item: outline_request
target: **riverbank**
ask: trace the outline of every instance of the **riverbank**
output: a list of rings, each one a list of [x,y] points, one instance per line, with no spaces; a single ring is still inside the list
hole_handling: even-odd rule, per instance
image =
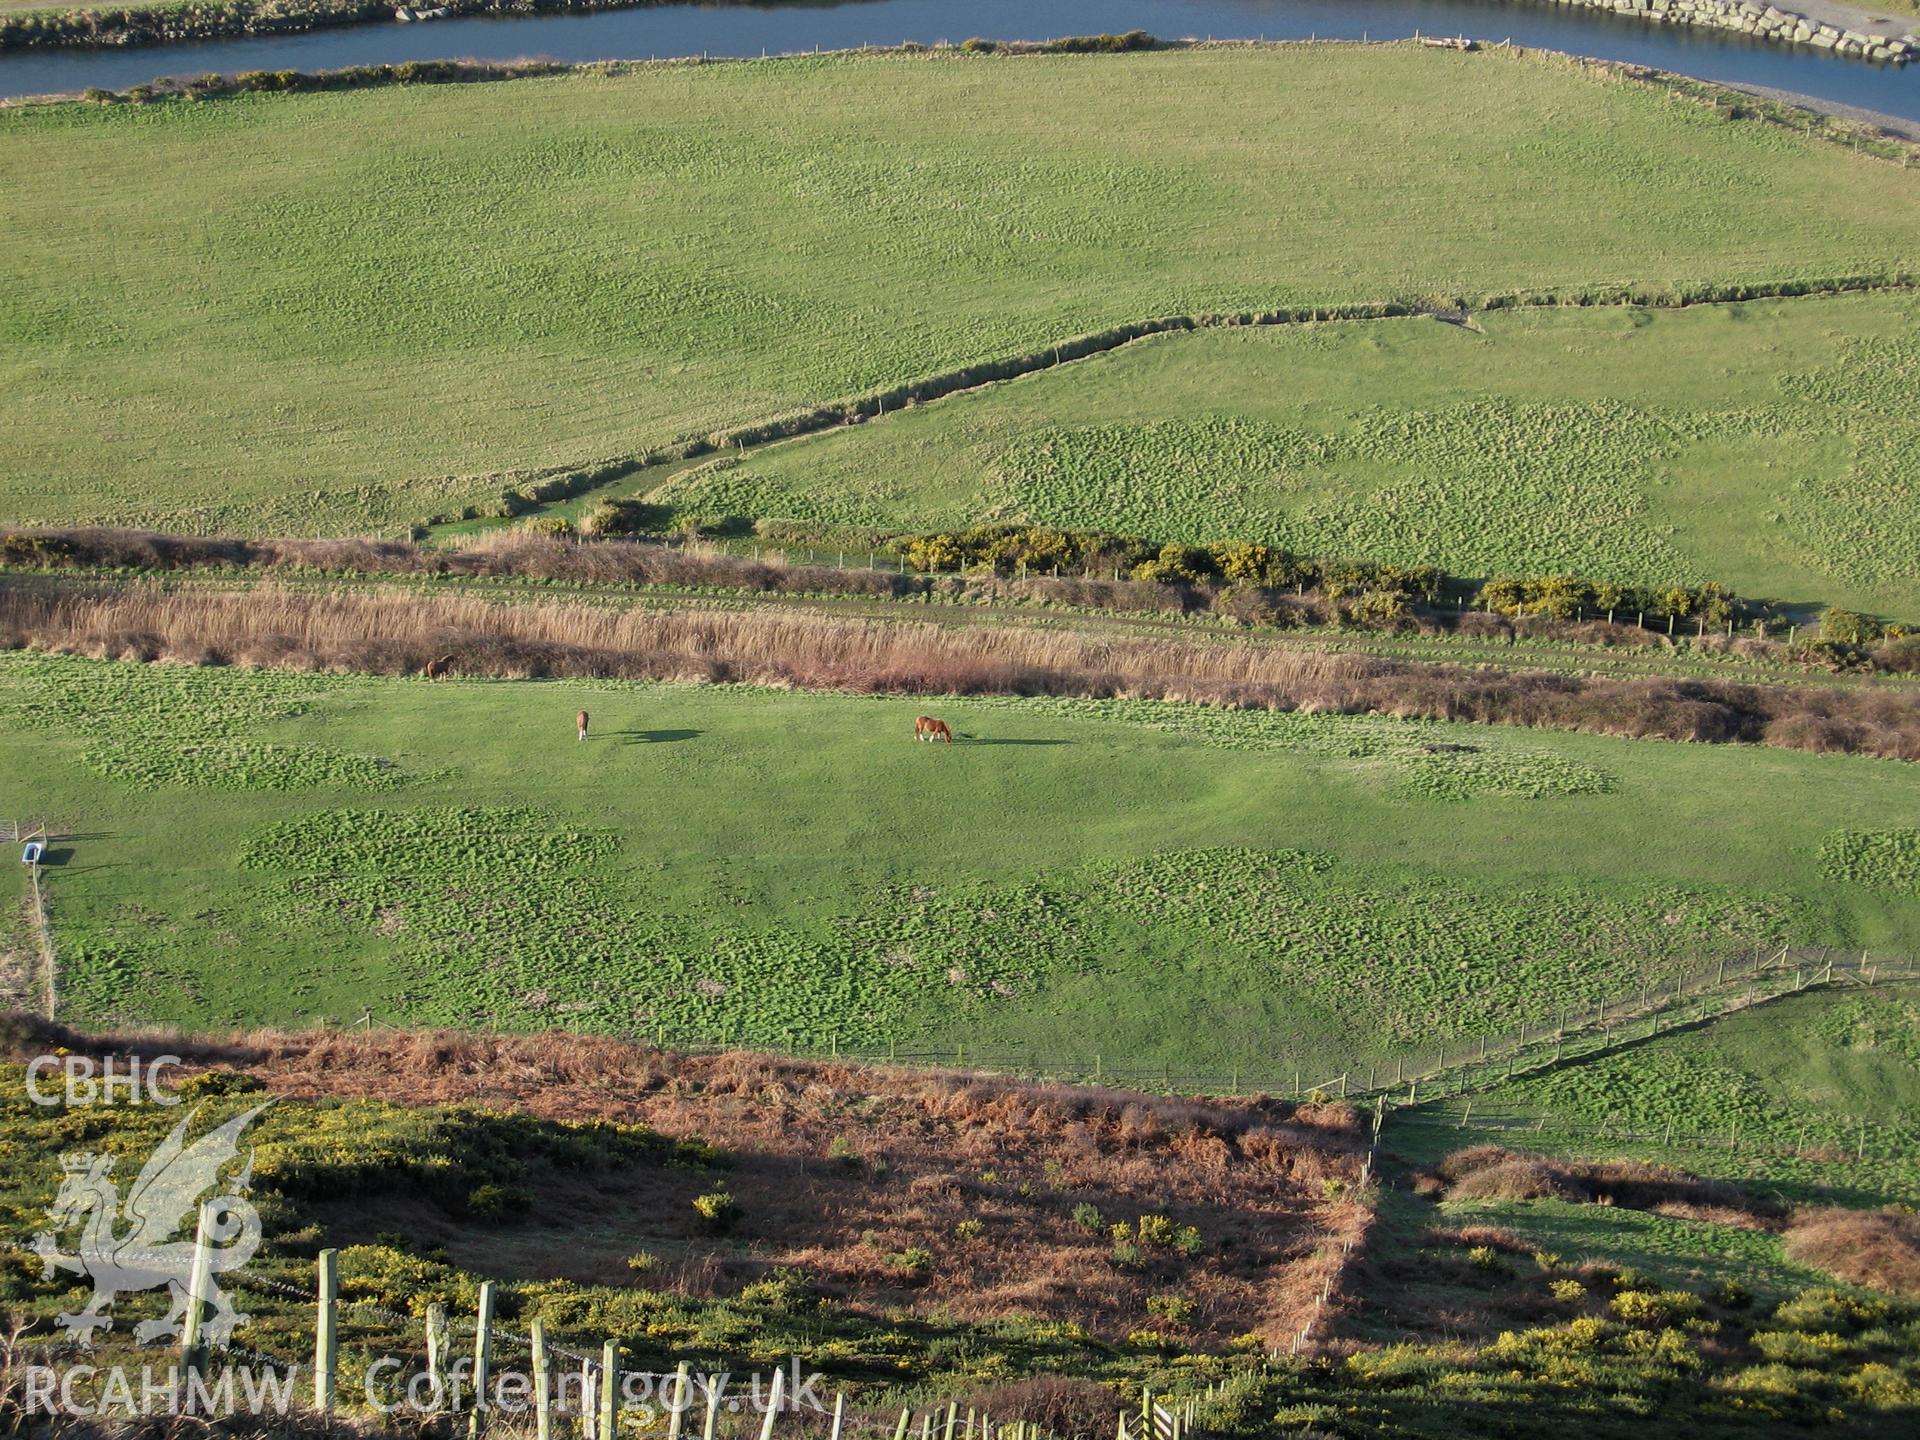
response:
[[[396,5],[389,0],[160,0],[153,4],[0,9],[0,50],[158,46],[254,37],[281,36],[344,26],[398,23],[411,24],[461,18],[561,16],[678,5],[683,0],[449,0],[430,6]],[[1920,56],[1919,20],[1886,16],[1832,0],[1802,0],[1792,9],[1746,0],[1532,0],[1539,6],[1588,10],[1654,25],[1715,30],[1890,65],[1902,65]]]

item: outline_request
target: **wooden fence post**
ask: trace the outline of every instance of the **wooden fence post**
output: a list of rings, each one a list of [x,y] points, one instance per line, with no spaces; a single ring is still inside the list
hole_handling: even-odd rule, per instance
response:
[[[475,1399],[475,1407],[469,1423],[469,1434],[477,1437],[482,1427],[482,1417],[487,1408],[486,1395],[492,1350],[492,1339],[495,1310],[495,1281],[483,1281],[480,1287],[477,1307],[473,1378]]]
[[[181,1344],[185,1362],[190,1371],[199,1369],[205,1358],[201,1335],[207,1294],[211,1283],[211,1205],[203,1201],[199,1207]]]
[[[894,1432],[893,1440],[906,1440],[911,1420],[911,1407],[903,1407],[899,1420]]]
[[[844,1415],[844,1392],[836,1392],[834,1406],[830,1440],[841,1440]]]
[[[549,1367],[544,1319],[535,1318],[530,1327],[531,1363],[535,1393],[536,1423],[536,1440],[552,1440],[553,1400],[552,1376]]]
[[[669,1420],[668,1440],[680,1440],[686,1403],[686,1392],[688,1381],[688,1363],[682,1360],[676,1368]]]
[[[445,1404],[448,1333],[448,1319],[445,1307],[437,1302],[428,1306],[425,1324],[428,1374],[430,1378],[430,1391],[436,1410]]]
[[[617,1341],[608,1339],[603,1342],[598,1393],[599,1413],[598,1432],[602,1440],[617,1440],[619,1396],[619,1370]],[[685,1368],[683,1364],[681,1373],[684,1377]],[[679,1417],[676,1413],[675,1421],[677,1426]]]
[[[705,1415],[703,1427],[703,1440],[714,1440],[720,1401],[716,1376],[709,1374],[704,1378],[707,1395]]]
[[[765,1415],[760,1433],[760,1440],[771,1440],[772,1435],[783,1397],[784,1369],[776,1369],[769,1391]]]
[[[335,1403],[337,1349],[338,1253],[336,1249],[328,1248],[320,1250],[317,1262],[317,1283],[314,1373],[314,1406],[322,1415],[331,1413]]]

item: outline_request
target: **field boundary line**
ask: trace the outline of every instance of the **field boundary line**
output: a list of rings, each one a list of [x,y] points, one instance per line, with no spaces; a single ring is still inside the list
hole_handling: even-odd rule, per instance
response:
[[[1910,293],[1920,290],[1920,273],[1896,270],[1884,273],[1843,275],[1814,280],[1780,280],[1675,288],[1614,281],[1481,295],[1477,303],[1462,296],[1343,302],[1305,302],[1256,311],[1184,313],[1137,320],[1043,344],[1040,348],[964,366],[697,435],[687,435],[637,454],[534,468],[532,484],[505,493],[508,520],[536,513],[551,503],[576,499],[641,471],[716,455],[745,456],[746,451],[884,417],[888,413],[1061,368],[1155,337],[1212,330],[1429,318],[1457,324],[1487,311],[1622,308],[1676,310],[1774,300],[1827,298],[1858,293]],[[483,516],[445,511],[415,525],[415,539],[431,529]]]

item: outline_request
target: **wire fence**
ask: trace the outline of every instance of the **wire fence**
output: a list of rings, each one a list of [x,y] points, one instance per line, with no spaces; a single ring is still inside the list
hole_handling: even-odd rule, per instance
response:
[[[1686,973],[1653,981],[1590,1004],[1557,1006],[1510,1028],[1463,1037],[1455,1043],[1336,1070],[1322,1060],[1276,1061],[1198,1070],[1091,1051],[1066,1056],[956,1042],[951,1045],[809,1038],[801,1034],[740,1036],[687,1035],[658,1029],[624,1032],[627,1040],[681,1053],[704,1055],[759,1049],[797,1059],[838,1061],[997,1076],[1026,1082],[1082,1085],[1173,1095],[1239,1096],[1262,1095],[1297,1101],[1385,1098],[1402,1105],[1471,1095],[1555,1066],[1588,1059],[1678,1029],[1814,989],[1920,980],[1917,957],[1831,948],[1775,945],[1739,949]],[[355,1023],[365,1028],[404,1029],[369,1013]]]
[[[1920,1124],[1891,1124],[1855,1118],[1823,1124],[1804,1117],[1786,1127],[1731,1115],[1723,1130],[1682,1129],[1676,1120],[1654,1122],[1623,1113],[1598,1118],[1561,1116],[1543,1109],[1509,1110],[1488,1109],[1470,1098],[1402,1117],[1401,1123],[1444,1129],[1548,1139],[1560,1138],[1673,1152],[1721,1152],[1772,1159],[1798,1160],[1820,1165],[1858,1163],[1879,1160],[1912,1161],[1920,1157]]]
[[[177,1409],[184,1391],[188,1412],[210,1419],[246,1410],[328,1415],[412,1412],[415,1420],[464,1420],[467,1435],[535,1433],[544,1440],[564,1435],[606,1440],[632,1429],[674,1440],[738,1440],[804,1435],[836,1440],[891,1436],[893,1440],[1045,1440],[1051,1432],[1020,1415],[999,1415],[947,1398],[916,1404],[852,1405],[818,1373],[803,1377],[797,1354],[741,1375],[684,1362],[663,1370],[628,1366],[627,1354],[657,1348],[652,1342],[576,1335],[569,1345],[539,1316],[522,1333],[499,1322],[497,1283],[483,1281],[469,1313],[455,1313],[444,1295],[413,1294],[417,1312],[403,1313],[371,1299],[341,1297],[337,1250],[320,1251],[313,1285],[301,1286],[245,1268],[220,1269],[204,1220],[189,1268],[178,1253],[122,1250],[106,1258],[108,1285],[123,1267],[145,1267],[144,1283],[179,1272],[178,1338],[154,1335],[171,1353],[166,1384],[142,1380],[145,1397]],[[230,1303],[226,1291],[242,1291],[311,1313],[312,1348],[293,1356],[224,1334],[214,1340],[202,1323]],[[1199,1406],[1216,1392],[1212,1385],[1183,1392],[1142,1391],[1137,1412],[1122,1411],[1115,1440],[1182,1440],[1197,1423]],[[90,1386],[110,1385],[111,1368],[89,1338],[33,1347],[42,1359],[73,1358]],[[43,1259],[36,1249],[7,1240],[0,1248]],[[9,1368],[20,1345],[18,1329],[4,1344]],[[70,1380],[61,1398],[86,1405],[92,1396],[72,1393]]]

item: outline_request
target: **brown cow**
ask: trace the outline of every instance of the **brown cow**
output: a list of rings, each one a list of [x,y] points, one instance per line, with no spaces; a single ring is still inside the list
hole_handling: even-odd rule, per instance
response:
[[[577,736],[578,740],[583,742],[588,738],[589,714],[585,709],[578,711],[576,716]]]
[[[953,734],[948,725],[943,721],[923,715],[915,719],[915,740],[925,740],[931,743],[943,739],[949,746],[953,741]]]
[[[424,668],[424,676],[432,681],[445,678],[449,675],[453,659],[452,655],[446,655],[429,661]]]

